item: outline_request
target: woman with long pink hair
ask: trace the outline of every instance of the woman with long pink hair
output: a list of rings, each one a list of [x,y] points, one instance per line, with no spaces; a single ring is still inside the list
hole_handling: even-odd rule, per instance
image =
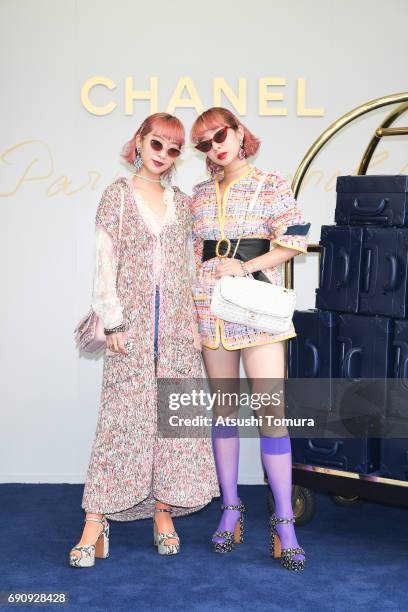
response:
[[[232,389],[239,374],[240,355],[254,393],[265,392],[274,381],[280,382],[284,377],[284,340],[297,336],[293,324],[283,333],[268,333],[255,328],[223,320],[212,314],[210,307],[215,281],[225,275],[240,276],[252,274],[255,279],[276,284],[283,284],[278,266],[296,255],[307,252],[307,236],[310,224],[305,222],[290,187],[277,170],[263,171],[247,162],[257,152],[260,142],[234,114],[225,108],[213,107],[199,116],[192,127],[191,136],[196,148],[206,155],[206,164],[212,178],[195,185],[192,205],[193,221],[193,237],[197,271],[197,282],[193,288],[205,365],[210,381],[222,381],[223,389]],[[270,551],[287,569],[302,570],[305,564],[305,553],[298,543],[293,525],[294,520],[291,502],[292,475],[291,443],[286,426],[276,425],[260,426],[260,444],[262,460],[275,501],[275,512],[270,519]],[[237,486],[240,443],[237,426],[214,417],[212,429],[212,442],[219,482],[222,493],[222,517],[212,539],[215,552],[230,552],[236,543],[242,543],[245,507],[238,495]],[[285,416],[282,401],[279,407],[264,407],[264,415]],[[238,409],[218,406],[214,416],[235,416]],[[255,203],[248,215],[247,210],[253,199]]]
[[[109,518],[118,522],[153,517],[153,538],[159,554],[174,554],[180,551],[180,542],[171,517],[185,515],[200,509],[219,493],[210,439],[166,437],[159,429],[157,378],[193,378],[201,376],[201,349],[192,297],[188,242],[191,238],[190,198],[177,187],[171,187],[170,180],[184,143],[184,127],[177,118],[166,113],[156,113],[146,119],[123,149],[122,157],[135,168],[132,178],[121,176],[105,189],[96,212],[96,250],[92,305],[104,324],[107,343],[105,354],[99,416],[83,493],[82,506],[85,512],[85,526],[80,542],[70,551],[69,560],[71,567],[88,567],[94,565],[95,557],[104,558],[109,554]]]

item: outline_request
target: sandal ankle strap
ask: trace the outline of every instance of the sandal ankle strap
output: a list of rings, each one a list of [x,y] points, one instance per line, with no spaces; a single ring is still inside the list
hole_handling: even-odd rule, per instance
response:
[[[279,517],[275,515],[272,515],[270,519],[272,524],[283,523],[295,523],[295,518],[294,516],[290,518],[283,517]]]
[[[171,513],[172,510],[170,509],[155,508],[154,511],[155,512],[167,512]]]
[[[84,522],[89,521],[91,521],[99,523],[105,525],[106,521],[107,522],[105,518],[100,519],[92,517],[91,517],[86,518],[85,516],[84,521]]]
[[[241,501],[239,505],[221,505],[221,510],[229,509],[234,510],[245,511],[245,507],[243,503]]]

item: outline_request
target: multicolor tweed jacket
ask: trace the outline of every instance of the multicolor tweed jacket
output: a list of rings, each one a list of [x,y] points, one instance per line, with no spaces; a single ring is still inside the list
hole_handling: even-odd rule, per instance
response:
[[[251,327],[228,322],[218,318],[209,311],[215,281],[214,272],[219,261],[216,257],[202,263],[203,240],[218,240],[224,237],[231,239],[242,237],[270,239],[271,243],[293,249],[299,253],[307,253],[307,237],[311,223],[306,223],[294,197],[292,190],[281,174],[276,171],[267,172],[265,180],[251,214],[247,216],[246,211],[260,179],[264,172],[252,165],[245,173],[228,184],[221,199],[218,177],[201,182],[194,187],[192,202],[192,223],[193,239],[197,276],[197,281],[193,288],[193,297],[197,311],[202,346],[215,349],[221,344],[229,351],[287,339],[297,336],[293,323],[287,332],[278,334],[263,332]],[[261,270],[271,282],[278,285],[282,285],[282,276],[280,266]]]

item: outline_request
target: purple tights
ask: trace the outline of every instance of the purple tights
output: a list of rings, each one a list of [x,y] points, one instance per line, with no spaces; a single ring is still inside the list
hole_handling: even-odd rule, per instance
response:
[[[275,501],[275,514],[280,517],[293,518],[293,512],[291,500],[292,486],[292,459],[290,438],[288,435],[281,437],[267,437],[261,435],[260,439],[261,457]],[[221,488],[223,505],[238,505],[240,501],[237,489],[240,442],[237,425],[216,425],[213,419],[212,432],[212,443],[218,479]],[[277,524],[276,528],[283,548],[294,548],[299,546],[297,541],[293,524]],[[216,531],[233,531],[240,514],[238,510],[224,510],[219,524]],[[212,542],[224,542],[223,538],[215,536]],[[296,561],[304,558],[303,554],[298,554],[293,557]]]
[[[212,430],[212,442],[218,479],[222,494],[222,501],[223,505],[238,505],[240,501],[237,490],[238,472],[240,441],[237,425],[216,425],[213,419]],[[233,531],[240,514],[239,510],[232,510],[228,509],[223,511],[221,519],[216,531]],[[221,543],[224,542],[224,538],[215,536],[212,541]]]
[[[263,464],[268,477],[268,481],[274,497],[275,505],[275,515],[279,517],[289,518],[293,518],[293,512],[291,500],[292,486],[292,458],[290,437],[287,435],[282,437],[271,437],[261,436],[260,441],[261,455]],[[283,548],[295,548],[299,547],[296,537],[293,524],[284,523],[286,524],[277,524],[276,528]],[[299,560],[304,559],[304,554],[295,554],[292,559]]]

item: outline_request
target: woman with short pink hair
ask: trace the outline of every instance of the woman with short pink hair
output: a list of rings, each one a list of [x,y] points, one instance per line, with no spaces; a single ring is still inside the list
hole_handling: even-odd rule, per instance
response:
[[[86,523],[80,542],[70,551],[70,566],[87,567],[94,565],[96,557],[106,558],[109,553],[109,525],[107,519],[124,521],[153,517],[154,541],[160,554],[174,554],[180,551],[180,542],[170,515],[181,516],[197,511],[210,502],[219,492],[210,441],[206,438],[166,437],[158,432],[158,379],[201,377],[201,350],[191,292],[191,278],[187,245],[191,237],[190,198],[177,187],[171,187],[170,180],[184,143],[184,127],[177,118],[166,113],[156,113],[146,119],[123,149],[122,157],[136,169],[132,178],[121,176],[104,190],[96,214],[96,252],[92,307],[103,320],[107,342],[104,363],[99,415],[82,500]]]
[[[205,365],[209,379],[221,381],[224,388],[234,387],[228,380],[239,379],[240,354],[254,392],[265,392],[273,379],[284,379],[284,341],[297,335],[293,324],[283,333],[272,333],[220,319],[211,312],[211,300],[215,281],[225,275],[240,276],[251,274],[258,280],[279,285],[282,281],[278,266],[296,255],[308,252],[306,239],[310,224],[305,222],[290,187],[277,170],[263,171],[246,161],[257,152],[261,141],[228,109],[214,106],[199,116],[192,127],[191,136],[196,148],[206,154],[206,164],[212,178],[195,185],[192,205],[194,246],[197,270],[197,282],[192,289],[197,311]],[[270,426],[260,428],[261,455],[275,501],[275,513],[270,520],[271,554],[281,558],[282,565],[288,569],[301,570],[305,564],[304,550],[298,545],[293,526],[294,520],[291,502],[291,482],[292,468],[290,439],[286,427]],[[237,493],[239,450],[238,430],[236,425],[217,425],[218,419],[213,421],[212,434],[213,448],[222,495],[222,517],[212,540],[216,552],[230,552],[236,543],[241,543],[245,508]],[[268,407],[277,416],[284,416],[282,407]],[[235,416],[237,409],[233,406],[230,415],[226,415],[225,406],[216,408],[227,416]],[[267,406],[264,416],[269,416]]]

